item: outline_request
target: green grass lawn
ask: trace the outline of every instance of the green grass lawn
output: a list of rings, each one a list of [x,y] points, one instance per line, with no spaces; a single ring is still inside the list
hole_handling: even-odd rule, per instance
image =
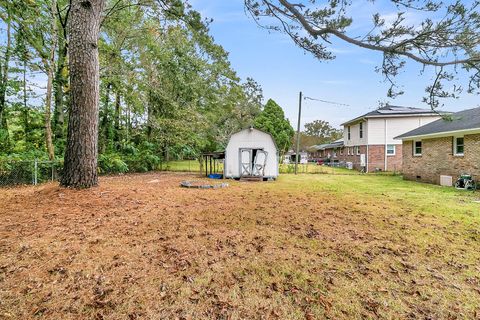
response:
[[[0,317],[16,319],[44,318],[49,319],[336,319],[476,319],[480,314],[480,203],[480,192],[471,192],[402,180],[399,176],[324,174],[281,175],[277,181],[248,183],[228,180],[229,188],[203,190],[179,188],[180,181],[202,179],[194,174],[156,173],[101,177],[99,187],[85,190],[62,189],[55,182],[41,186],[6,189],[0,195],[0,284]]]
[[[173,161],[165,162],[161,164],[160,168],[162,171],[183,172],[199,172],[200,170],[200,164],[198,160],[179,160],[177,161]]]

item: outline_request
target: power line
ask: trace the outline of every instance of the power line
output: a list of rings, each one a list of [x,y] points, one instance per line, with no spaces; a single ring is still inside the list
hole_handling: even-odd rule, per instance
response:
[[[300,134],[301,114],[302,104],[302,100],[311,100],[329,104],[332,104],[342,106],[350,106],[347,104],[339,103],[320,99],[304,96],[303,96],[302,92],[299,92],[299,110],[298,114],[297,135],[296,148],[295,167],[295,171],[294,169],[295,174],[297,174],[297,170],[299,159],[299,154]]]
[[[305,96],[303,99],[305,100],[309,100],[318,101],[324,103],[337,105],[342,106],[349,106],[351,105],[340,103],[335,102],[319,99]]]

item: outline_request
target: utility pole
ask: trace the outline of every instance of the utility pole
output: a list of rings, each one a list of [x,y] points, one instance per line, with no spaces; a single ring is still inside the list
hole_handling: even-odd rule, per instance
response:
[[[299,154],[300,136],[300,131],[301,117],[302,97],[302,93],[300,90],[299,97],[299,107],[298,118],[297,133],[296,150],[295,165],[295,169],[294,171],[295,175],[297,174],[299,158]]]

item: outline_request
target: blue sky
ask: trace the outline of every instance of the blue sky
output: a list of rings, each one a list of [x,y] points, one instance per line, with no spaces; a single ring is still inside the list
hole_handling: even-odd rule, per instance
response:
[[[421,66],[410,62],[403,73],[397,79],[399,84],[403,86],[405,94],[393,100],[386,97],[388,86],[383,80],[382,75],[375,72],[375,66],[381,65],[381,54],[335,41],[331,47],[337,58],[328,62],[316,60],[312,55],[295,46],[288,36],[278,33],[271,33],[259,27],[244,11],[243,0],[191,0],[192,7],[204,16],[214,20],[210,26],[211,33],[217,42],[227,50],[233,67],[241,78],[252,77],[263,87],[265,99],[271,98],[281,105],[295,128],[298,110],[298,92],[302,91],[306,96],[348,104],[349,108],[305,100],[302,112],[302,123],[309,122],[318,119],[326,120],[337,126],[343,122],[378,107],[380,101],[398,105],[429,108],[422,101],[424,90],[431,80],[432,72],[420,74]],[[354,6],[358,3],[354,10],[356,18],[351,30],[360,34],[368,27],[373,12],[379,12],[388,20],[394,16],[394,10],[386,5],[387,1],[380,1],[370,4],[366,1],[354,1]],[[445,100],[443,110],[455,111],[478,106],[478,96],[463,94],[460,99]],[[422,21],[424,17],[417,13],[407,15],[407,20],[413,24]]]

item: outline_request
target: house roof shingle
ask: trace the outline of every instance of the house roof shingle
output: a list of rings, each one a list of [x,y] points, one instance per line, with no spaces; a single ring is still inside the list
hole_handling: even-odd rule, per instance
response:
[[[339,139],[330,143],[317,145],[311,147],[312,149],[317,150],[322,150],[334,148],[342,147],[344,146],[344,142],[343,139]]]
[[[346,122],[341,125],[349,124],[365,118],[391,117],[408,116],[425,116],[439,114],[431,109],[426,109],[410,107],[398,106],[387,105],[377,109],[355,118]]]
[[[457,131],[480,129],[480,106],[479,108],[475,108],[461,111],[450,115],[449,117],[445,119],[443,118],[425,125],[403,134],[394,139],[404,139],[410,137],[414,137],[421,136],[438,134]]]

